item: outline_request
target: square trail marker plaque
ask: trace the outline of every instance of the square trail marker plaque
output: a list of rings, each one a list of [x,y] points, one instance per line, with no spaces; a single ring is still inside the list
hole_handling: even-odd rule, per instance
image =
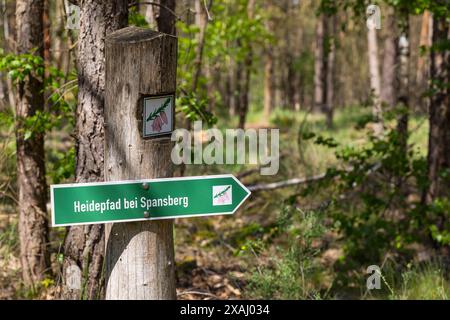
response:
[[[151,137],[165,135],[170,134],[174,129],[174,103],[175,95],[173,94],[159,96],[147,97],[143,98],[143,137]]]

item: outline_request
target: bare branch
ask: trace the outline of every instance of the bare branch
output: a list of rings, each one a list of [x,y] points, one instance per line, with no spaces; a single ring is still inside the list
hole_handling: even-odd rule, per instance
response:
[[[166,6],[156,2],[150,1],[145,1],[141,2],[137,1],[137,2],[130,3],[128,6],[129,8],[137,6],[139,4],[148,5],[157,6],[166,10],[171,14],[178,20],[182,20],[181,19],[173,10]]]

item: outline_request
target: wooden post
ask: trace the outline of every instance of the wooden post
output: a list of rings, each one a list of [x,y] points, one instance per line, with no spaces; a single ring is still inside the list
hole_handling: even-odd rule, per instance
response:
[[[146,139],[142,138],[142,100],[145,96],[174,93],[176,88],[177,37],[143,28],[128,27],[110,34],[106,40],[105,144],[105,177],[106,181],[164,177],[172,177],[173,167],[170,156],[173,145],[169,138]],[[176,299],[174,267],[173,220],[154,221],[111,224],[106,226],[106,299]]]

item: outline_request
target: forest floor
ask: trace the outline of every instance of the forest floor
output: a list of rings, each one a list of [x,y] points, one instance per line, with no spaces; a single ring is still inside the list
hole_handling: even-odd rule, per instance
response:
[[[302,264],[301,268],[309,269],[308,280],[303,279],[307,271],[299,277],[291,274],[292,266],[290,262],[281,258],[288,256],[290,236],[279,231],[278,227],[286,207],[286,199],[295,196],[296,206],[303,220],[310,224],[306,232],[327,221],[327,217],[312,216],[307,213],[310,208],[317,208],[328,196],[326,191],[306,196],[298,195],[304,186],[292,186],[287,188],[254,193],[233,216],[217,216],[209,218],[177,219],[175,225],[175,241],[177,292],[179,299],[254,299],[263,297],[276,298],[371,298],[364,289],[366,278],[354,274],[364,274],[364,270],[357,270],[345,276],[350,280],[339,293],[330,294],[331,287],[336,287],[338,275],[333,266],[342,256],[343,248],[332,229],[325,230],[319,238],[312,238],[310,246],[316,253],[307,257],[308,265]],[[317,132],[335,139],[344,145],[359,145],[367,141],[367,131],[354,126],[369,110],[354,108],[336,114],[334,128],[330,130],[325,127],[324,117],[320,114],[286,113],[280,112],[271,119],[273,127],[288,128],[280,130],[280,172],[274,176],[261,176],[255,166],[237,165],[187,166],[186,176],[207,174],[230,173],[237,175],[243,172],[250,173],[240,180],[247,186],[293,178],[310,177],[324,172],[330,165],[340,165],[332,150],[308,141],[298,144],[299,131],[306,130]],[[53,297],[55,281],[51,278],[42,285],[44,289],[37,297],[23,290],[20,281],[20,264],[18,258],[17,215],[11,202],[0,207],[0,299],[26,298],[30,297],[47,299]],[[413,118],[411,122],[411,140],[425,155],[427,139],[427,122],[422,118]],[[267,127],[261,114],[250,114],[248,127],[254,128]],[[57,253],[61,245],[62,234],[53,235],[53,250]],[[275,275],[267,270],[278,269],[285,284],[280,284],[274,279],[265,279]],[[300,287],[302,292],[298,293],[298,287],[289,285],[297,281],[304,281]],[[450,288],[445,282],[442,297],[448,296]],[[435,286],[435,279],[432,274],[429,286]],[[289,292],[280,295],[276,290]],[[315,260],[314,266],[309,260]]]

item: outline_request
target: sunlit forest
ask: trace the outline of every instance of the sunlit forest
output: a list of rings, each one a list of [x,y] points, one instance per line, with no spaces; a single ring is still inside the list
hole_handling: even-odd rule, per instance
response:
[[[450,4],[449,0],[165,0],[145,1],[123,0],[0,0],[0,299],[104,299],[107,295],[105,224],[52,227],[50,185],[70,183],[103,182],[108,174],[105,140],[105,105],[123,93],[104,89],[111,80],[106,71],[124,64],[123,58],[105,64],[106,38],[124,27],[148,28],[177,38],[174,126],[194,133],[194,123],[201,120],[203,132],[214,127],[224,134],[227,129],[279,129],[279,167],[275,174],[261,174],[262,163],[212,164],[174,164],[154,152],[143,155],[168,165],[170,170],[139,178],[180,177],[232,174],[253,193],[233,215],[175,219],[167,225],[174,250],[174,293],[179,300],[252,299],[436,299],[450,298]],[[378,288],[368,286],[372,275],[380,275]],[[158,119],[159,128],[168,121],[165,116]],[[199,143],[209,144],[202,132]],[[168,298],[172,295],[156,294],[152,297]]]

